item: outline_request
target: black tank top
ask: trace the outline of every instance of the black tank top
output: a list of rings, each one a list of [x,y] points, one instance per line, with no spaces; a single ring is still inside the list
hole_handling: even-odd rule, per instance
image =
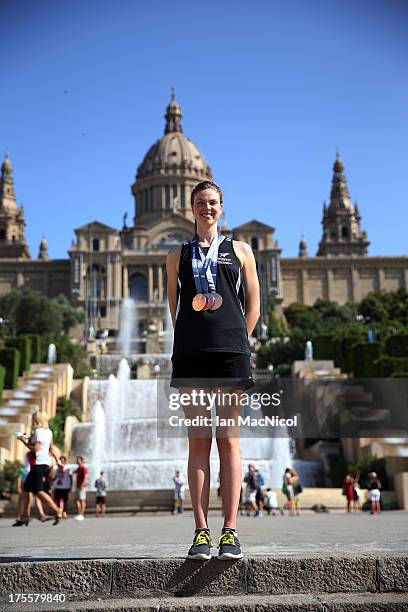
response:
[[[225,238],[219,246],[217,264],[216,290],[223,298],[222,306],[218,309],[213,311],[194,311],[192,307],[192,301],[196,293],[196,289],[192,269],[192,246],[190,241],[182,245],[179,265],[177,315],[174,336],[173,355],[191,355],[207,352],[230,352],[250,355],[250,351],[244,314],[245,310],[245,296],[240,262],[234,250],[231,238]],[[204,252],[209,250],[202,247]]]

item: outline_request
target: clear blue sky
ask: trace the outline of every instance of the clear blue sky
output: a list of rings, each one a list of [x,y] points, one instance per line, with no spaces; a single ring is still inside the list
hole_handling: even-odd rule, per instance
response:
[[[311,254],[315,254],[321,234],[322,201],[329,198],[333,162],[337,146],[345,163],[351,198],[359,203],[363,226],[371,240],[370,255],[407,255],[408,45],[408,4],[400,0],[331,0],[183,2],[123,0],[116,2],[85,0],[22,1],[1,3],[1,50],[0,149],[7,147],[13,164],[18,202],[24,202],[31,254],[37,256],[40,238],[47,236],[51,257],[66,257],[75,228],[95,219],[119,228],[126,210],[133,219],[133,201],[129,190],[137,168],[150,145],[163,134],[165,110],[173,84],[184,115],[184,131],[202,150],[224,192],[228,225],[233,226],[255,218],[274,226],[284,256],[295,256],[301,232],[305,234]]]

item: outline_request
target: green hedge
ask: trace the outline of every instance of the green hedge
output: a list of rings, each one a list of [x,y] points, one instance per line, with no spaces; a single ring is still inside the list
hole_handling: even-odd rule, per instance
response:
[[[389,337],[386,342],[385,347],[385,353],[390,356],[398,358],[401,357],[408,357],[408,335],[394,335]]]
[[[330,335],[318,335],[313,338],[314,359],[319,360],[328,360],[334,358],[334,351],[333,340]]]
[[[376,362],[376,364],[379,369],[379,377],[387,378],[392,376],[398,373],[402,373],[408,371],[408,357],[399,357],[381,356]]]
[[[31,363],[41,363],[42,353],[42,342],[40,334],[26,334],[25,336],[31,340]]]
[[[0,400],[2,399],[2,395],[4,387],[5,381],[6,371],[4,367],[5,366],[0,365]]]
[[[29,371],[31,367],[31,339],[26,335],[22,335],[15,338],[5,338],[5,346],[15,348],[19,350],[20,354],[19,375],[22,375],[25,371]]]
[[[380,357],[381,348],[378,342],[371,343],[365,342],[367,343],[358,343],[353,346],[353,370],[355,378],[376,378],[381,376],[381,370],[376,362]]]
[[[20,362],[20,352],[15,348],[9,347],[0,349],[0,364],[5,368],[6,372],[5,379],[5,383],[4,387],[7,389],[13,389],[17,387],[18,378]]]

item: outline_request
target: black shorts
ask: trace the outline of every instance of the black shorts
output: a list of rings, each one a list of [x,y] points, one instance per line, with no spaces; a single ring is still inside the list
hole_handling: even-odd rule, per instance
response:
[[[96,497],[95,501],[97,505],[106,505],[106,496],[96,496]]]
[[[46,482],[48,475],[50,467],[44,464],[42,465],[32,465],[29,472],[27,477],[24,482],[24,488],[23,486],[25,492],[31,492],[36,495],[38,493],[45,490]]]
[[[198,388],[231,387],[247,389],[251,388],[254,384],[251,373],[250,356],[241,353],[221,352],[209,352],[192,355],[172,355],[172,361],[173,367],[171,384],[170,386],[175,388],[186,387]]]
[[[65,489],[55,488],[54,491],[54,498],[57,503],[61,500],[62,500],[66,503],[67,503],[70,489]]]

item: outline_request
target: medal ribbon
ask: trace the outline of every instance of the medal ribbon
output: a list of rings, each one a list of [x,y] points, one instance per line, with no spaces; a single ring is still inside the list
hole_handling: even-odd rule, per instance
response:
[[[216,292],[217,262],[219,245],[221,244],[225,237],[221,234],[217,234],[214,236],[206,256],[204,254],[201,248],[198,244],[198,239],[195,235],[192,241],[192,269],[197,293],[201,293]]]

